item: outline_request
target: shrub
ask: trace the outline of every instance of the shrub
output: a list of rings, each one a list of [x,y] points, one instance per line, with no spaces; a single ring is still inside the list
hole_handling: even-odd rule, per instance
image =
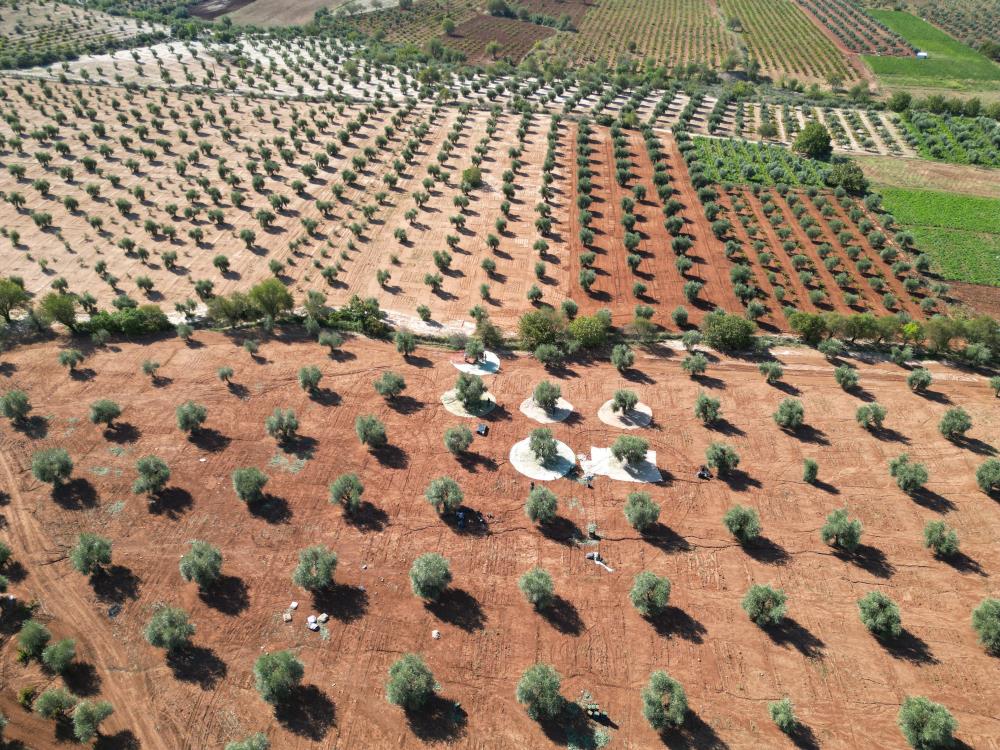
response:
[[[921,392],[927,389],[930,385],[933,379],[930,371],[924,368],[915,368],[909,375],[906,381],[911,390],[915,392]]]
[[[176,408],[176,419],[178,427],[181,431],[190,434],[198,430],[207,418],[207,412],[206,408],[192,401],[188,401]]]
[[[451,583],[452,577],[448,561],[442,556],[436,553],[425,553],[417,558],[412,565],[409,574],[412,592],[421,599],[431,600],[437,599]]]
[[[959,544],[957,532],[942,521],[928,521],[924,529],[924,546],[933,550],[934,554],[940,557],[951,557],[959,552]]]
[[[93,424],[105,424],[109,429],[112,425],[112,422],[121,415],[121,407],[113,401],[106,399],[102,399],[92,403],[90,407],[89,418]]]
[[[473,441],[473,436],[471,430],[467,427],[463,425],[461,426],[454,426],[447,429],[444,434],[444,443],[447,449],[452,453],[457,455],[466,451]]]
[[[781,380],[783,373],[783,369],[779,363],[774,361],[761,362],[758,368],[759,372],[764,376],[767,383],[772,384]]]
[[[945,412],[939,424],[939,430],[942,435],[948,439],[953,441],[963,437],[968,430],[972,428],[972,420],[968,413],[962,408],[952,408]]]
[[[456,380],[455,389],[456,396],[465,408],[471,411],[479,408],[482,404],[486,390],[485,385],[480,377],[476,375],[468,373],[461,373]]]
[[[357,474],[350,473],[341,475],[329,485],[330,503],[342,505],[345,512],[350,513],[356,512],[360,506],[364,487]]]
[[[393,399],[400,395],[404,390],[406,386],[404,378],[397,374],[390,371],[385,371],[373,384],[375,391],[381,396],[388,399]]]
[[[753,509],[739,505],[735,505],[727,511],[723,519],[724,524],[730,533],[742,544],[747,544],[755,540],[761,534],[761,526],[758,513]]]
[[[846,508],[834,510],[830,513],[821,529],[821,537],[823,542],[839,549],[850,552],[855,550],[859,546],[863,528],[861,521],[857,519],[849,519]]]
[[[46,647],[51,639],[51,633],[45,626],[34,620],[28,620],[21,627],[18,634],[18,652],[27,658],[41,658]]]
[[[359,441],[370,449],[376,449],[384,446],[388,443],[384,424],[373,415],[359,415],[355,421],[355,430]]]
[[[80,324],[80,330],[85,333],[92,333],[96,331],[103,330],[111,334],[121,335],[131,337],[143,337],[170,330],[173,326],[165,313],[157,305],[148,304],[114,311],[99,311],[93,314],[87,322]]]
[[[786,734],[791,734],[798,728],[798,722],[794,713],[794,708],[790,699],[786,697],[779,701],[772,702],[768,703],[768,710],[771,718],[779,729]]]
[[[986,650],[995,655],[1000,655],[1000,599],[985,598],[973,612],[972,619],[972,625],[978,636],[980,642]]]
[[[61,674],[68,668],[75,658],[75,641],[71,639],[64,639],[52,645],[48,646],[42,651],[41,660],[46,669],[53,674]]]
[[[611,358],[611,362],[618,372],[623,372],[631,368],[635,360],[635,355],[631,348],[626,344],[618,344],[612,349]]]
[[[425,492],[425,497],[438,513],[449,513],[457,509],[463,501],[463,494],[459,485],[449,477],[441,477],[431,481]]]
[[[902,454],[889,462],[890,475],[895,478],[899,488],[908,494],[913,494],[922,488],[928,479],[928,473],[924,465],[919,463],[911,463],[907,454]]]
[[[804,409],[800,400],[789,398],[783,400],[779,405],[778,409],[773,415],[775,422],[782,428],[788,430],[796,430],[803,424],[804,418]]]
[[[389,669],[389,679],[386,686],[386,697],[389,703],[400,707],[407,711],[419,710],[426,705],[436,690],[436,683],[432,673],[419,655],[411,653],[403,656],[392,664]]]
[[[976,475],[976,480],[979,487],[984,493],[990,494],[1000,490],[1000,460],[993,458],[989,458],[977,468]]]
[[[836,368],[834,372],[835,381],[846,391],[854,388],[858,385],[859,379],[857,370],[848,365],[843,365]]]
[[[784,618],[786,611],[786,596],[782,590],[773,588],[767,585],[754,584],[747,592],[742,601],[742,607],[751,620],[759,626],[774,625],[778,623]]]
[[[230,742],[225,746],[225,750],[270,750],[270,743],[266,736],[262,733],[258,733],[239,741]]]
[[[618,413],[626,413],[632,411],[638,403],[638,396],[632,391],[628,389],[618,389],[614,394],[611,407],[613,412]]]
[[[730,446],[724,443],[718,442],[712,442],[706,450],[706,462],[708,466],[715,469],[721,475],[725,475],[733,471],[738,467],[740,460],[738,453]]]
[[[681,684],[669,676],[666,672],[658,670],[651,674],[649,682],[642,692],[643,712],[644,716],[651,726],[659,732],[671,726],[681,726],[684,722],[688,707],[685,692]]]
[[[803,481],[810,484],[814,484],[817,480],[819,467],[817,462],[813,459],[805,458],[803,466]]]
[[[265,429],[268,435],[275,439],[280,443],[288,442],[294,438],[299,425],[296,415],[292,409],[286,409],[276,408],[272,414],[265,419]]]
[[[537,609],[543,609],[551,604],[554,596],[554,588],[551,576],[543,568],[537,567],[528,571],[520,577],[518,584],[520,590],[528,602]]]
[[[52,449],[45,449],[35,452],[32,459],[32,473],[38,481],[51,484],[56,487],[69,478],[73,469],[73,463],[65,449],[54,448]]]
[[[548,428],[538,428],[532,431],[529,440],[529,448],[535,456],[537,462],[542,465],[546,465],[556,457],[558,453],[558,446],[551,432]]]
[[[876,402],[865,404],[859,407],[856,412],[856,419],[859,425],[866,429],[881,429],[887,413],[886,409]]]
[[[530,718],[537,721],[551,720],[556,718],[562,711],[565,702],[559,692],[561,685],[561,676],[551,667],[542,663],[537,663],[526,670],[519,681],[516,690],[516,698],[519,703],[524,706]]]
[[[114,712],[112,704],[106,701],[93,702],[85,700],[78,703],[73,713],[73,727],[74,737],[81,743],[88,742],[98,734],[100,724]]]
[[[900,615],[898,606],[886,595],[878,591],[873,591],[858,601],[859,614],[862,622],[871,633],[881,638],[897,638],[901,633]]]
[[[152,646],[171,651],[187,646],[195,631],[194,625],[190,623],[187,613],[181,609],[164,605],[157,608],[145,630],[145,638]]]
[[[671,582],[665,577],[661,577],[649,571],[644,571],[635,576],[629,596],[632,603],[636,610],[646,617],[654,617],[664,612],[668,605],[671,592]]]
[[[897,722],[906,740],[914,750],[936,750],[953,746],[953,732],[957,727],[957,723],[945,707],[922,696],[908,696],[904,701],[898,713]]]
[[[556,517],[558,504],[557,496],[546,487],[537,486],[532,488],[525,506],[525,512],[528,518],[533,522],[544,524],[551,522]]]
[[[31,405],[28,396],[24,391],[18,390],[12,390],[0,397],[0,414],[14,423],[23,423],[31,409]]]
[[[694,415],[707,425],[713,424],[719,420],[721,409],[721,402],[717,399],[712,398],[703,392],[699,392],[695,402]]]
[[[326,588],[332,583],[338,559],[336,553],[321,545],[315,545],[299,551],[298,562],[291,579],[295,585],[312,592],[320,591]]]
[[[268,477],[258,469],[254,467],[235,469],[232,474],[232,484],[239,499],[247,503],[257,502],[263,498],[263,489],[268,481]]]
[[[632,492],[628,496],[623,509],[626,518],[631,526],[641,533],[657,522],[661,510],[659,505],[652,500],[648,493],[642,492]]]
[[[193,581],[203,590],[207,590],[220,578],[223,558],[219,549],[206,542],[194,539],[191,543],[191,548],[180,560],[179,568],[181,576],[187,581]]]
[[[547,412],[553,411],[561,395],[561,390],[559,386],[553,384],[548,381],[541,381],[535,388],[533,392],[533,399],[535,404]]]
[[[33,710],[42,717],[48,719],[54,719],[62,717],[76,705],[76,698],[69,693],[65,688],[52,688],[42,693],[33,703]]]
[[[753,345],[753,335],[756,327],[754,323],[739,315],[730,314],[717,310],[707,314],[700,329],[704,341],[708,346],[721,351],[742,351],[751,349]]]
[[[91,575],[96,573],[111,562],[111,541],[105,538],[89,532],[84,532],[79,535],[77,543],[71,551],[69,556],[72,567],[80,573],[86,575]]]
[[[611,447],[611,452],[615,460],[627,465],[634,466],[645,460],[646,454],[648,450],[648,442],[644,439],[636,436],[622,435],[617,438]]]
[[[158,494],[166,485],[170,478],[171,474],[166,462],[156,456],[145,456],[137,461],[136,468],[138,476],[132,486],[133,494],[147,494],[151,496]]]
[[[255,663],[254,668],[255,687],[262,699],[273,706],[282,703],[289,699],[294,688],[300,684],[304,674],[304,665],[289,651],[279,651],[262,654]]]
[[[681,363],[681,368],[692,377],[704,374],[707,369],[708,361],[704,354],[700,352],[696,352],[685,356]]]

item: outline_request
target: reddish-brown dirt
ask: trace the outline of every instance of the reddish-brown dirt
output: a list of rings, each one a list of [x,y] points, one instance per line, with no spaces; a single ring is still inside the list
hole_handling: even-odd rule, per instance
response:
[[[54,370],[58,346],[47,342],[3,354],[0,387],[27,389],[36,415],[25,432],[4,424],[0,436],[0,484],[5,496],[3,532],[24,575],[11,575],[13,595],[38,602],[37,616],[59,637],[76,638],[80,663],[70,686],[115,703],[100,746],[220,750],[226,742],[261,729],[279,748],[418,747],[445,741],[463,749],[555,746],[514,700],[515,683],[525,667],[540,659],[558,668],[568,699],[589,691],[616,723],[611,746],[761,748],[788,744],[767,717],[767,702],[790,695],[815,744],[824,748],[905,748],[895,717],[903,697],[919,693],[946,704],[959,722],[958,736],[968,747],[991,748],[1000,732],[996,659],[985,654],[969,625],[971,609],[996,589],[1000,508],[976,489],[973,474],[1000,433],[996,402],[983,377],[931,363],[935,381],[925,397],[905,388],[906,370],[881,362],[858,362],[863,392],[848,394],[835,385],[830,364],[808,349],[778,350],[787,382],[778,389],[764,384],[755,362],[720,358],[701,382],[684,377],[671,349],[639,354],[632,379],[624,379],[608,364],[571,366],[559,383],[580,417],[553,428],[577,453],[610,444],[618,433],[596,419],[597,408],[618,387],[633,387],[652,408],[657,426],[645,431],[666,480],[647,489],[662,508],[659,527],[642,539],[625,523],[621,503],[635,486],[598,478],[591,489],[569,479],[553,482],[563,521],[543,534],[523,517],[528,482],[507,463],[508,448],[535,427],[516,406],[546,374],[534,360],[512,356],[489,385],[501,405],[467,461],[458,462],[445,451],[440,434],[458,422],[437,401],[457,377],[448,352],[423,349],[406,364],[390,345],[352,338],[338,359],[289,334],[266,340],[255,362],[226,335],[202,332],[191,347],[173,338],[92,351],[74,378]],[[409,650],[422,653],[441,686],[442,703],[459,701],[462,710],[412,725],[383,695],[388,664]],[[51,724],[19,708],[14,697],[26,684],[44,688],[63,681],[17,663],[9,618],[0,655],[0,706],[11,721],[5,736],[40,750],[61,746]],[[262,650],[291,648],[305,664],[305,684],[292,707],[275,714],[253,691],[252,665]],[[683,730],[659,739],[642,718],[640,691],[653,669],[664,669],[685,685],[692,711]],[[160,601],[185,607],[196,624],[194,661],[172,661],[145,643],[141,630]],[[467,506],[488,516],[489,531],[461,531],[438,518],[422,495],[429,480],[443,474],[460,481]],[[176,564],[192,539],[208,540],[224,553],[225,589],[204,598],[180,578]],[[406,572],[417,554],[436,550],[450,558],[455,585],[443,604],[427,608],[410,593]],[[339,554],[336,588],[316,601],[289,581],[299,548],[327,544]],[[895,647],[877,643],[858,621],[856,599],[877,588],[901,606],[905,635]],[[790,616],[782,629],[760,630],[739,609],[750,583],[772,583],[788,592]],[[631,580],[644,568],[670,577],[673,588],[668,615],[650,624],[627,603]],[[92,583],[71,569],[67,553],[81,530],[113,539],[113,569]],[[863,546],[855,556],[839,557],[818,538],[824,516],[840,506],[864,522]],[[517,591],[517,578],[535,564],[549,569],[561,598],[558,617],[536,615]],[[56,493],[32,478],[29,465],[35,449],[63,446],[75,460],[74,481]],[[170,488],[153,504],[131,493],[136,459],[156,453],[171,465]],[[327,502],[327,483],[348,470],[362,477],[369,506],[356,523]],[[731,443],[741,455],[741,474],[732,481],[694,479],[706,446],[716,439]],[[736,502],[759,510],[767,542],[744,550],[726,533],[720,518]],[[928,465],[928,491],[912,499],[895,489],[886,462],[903,451]],[[943,519],[958,530],[964,554],[951,564],[934,559],[922,546],[922,528],[931,519]],[[270,502],[251,511],[233,495],[229,474],[244,465],[268,472]],[[287,453],[264,434],[263,421],[277,406],[295,409],[303,438]],[[353,438],[354,418],[370,412],[385,421],[392,448],[372,455]],[[974,421],[970,442],[957,446],[937,434],[937,420],[950,405],[965,407]],[[205,433],[189,441],[174,426],[174,409],[190,398],[209,408]],[[776,428],[770,414],[788,394],[803,400],[808,428],[791,435]],[[124,407],[117,429],[106,434],[87,420],[87,404],[106,396]],[[692,403],[702,389],[720,398],[726,423],[712,431],[692,417]],[[856,425],[853,411],[871,398],[888,407],[887,431],[873,436]],[[391,406],[375,395],[370,383],[388,367],[406,376],[407,394]],[[322,392],[310,399],[296,384],[296,368],[309,362],[323,370]],[[574,545],[565,534],[594,522],[600,531],[598,545]],[[328,638],[304,629],[306,614],[329,612]],[[821,484],[801,482],[803,458],[819,460]],[[147,358],[163,363],[156,384],[138,371]],[[606,572],[583,558],[597,548],[615,572]],[[236,369],[229,388],[215,377],[222,364]],[[279,616],[292,599],[301,603],[290,625]]]
[[[451,36],[441,36],[442,42],[463,52],[470,63],[488,63],[496,59],[508,59],[515,63],[519,62],[537,42],[552,36],[557,32],[553,28],[515,19],[495,17],[488,14],[480,14],[456,26]],[[499,49],[494,58],[487,53],[486,46],[494,40],[499,44]]]

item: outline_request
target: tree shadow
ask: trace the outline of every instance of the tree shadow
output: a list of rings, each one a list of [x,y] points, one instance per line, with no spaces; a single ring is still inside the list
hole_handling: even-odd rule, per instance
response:
[[[898,659],[921,665],[935,664],[939,663],[933,654],[928,644],[922,639],[905,628],[903,628],[899,636],[885,639],[876,637],[878,641],[889,654]]]
[[[724,381],[718,378],[704,374],[693,375],[692,379],[707,388],[713,389],[726,390],[726,385]]]
[[[147,506],[150,513],[157,515],[164,515],[172,519],[178,518],[193,505],[193,496],[186,490],[179,487],[171,486],[164,489],[150,498]]]
[[[852,551],[836,551],[836,556],[848,561],[876,577],[883,578],[890,578],[896,570],[881,550],[866,544],[860,544]]]
[[[229,392],[238,398],[244,400],[249,397],[250,393],[248,388],[241,384],[230,381],[226,385]]]
[[[405,712],[408,725],[415,736],[424,743],[453,743],[465,737],[468,717],[466,711],[457,703],[435,694],[431,696],[426,704],[419,710]]]
[[[310,392],[309,397],[313,402],[323,406],[335,406],[341,403],[341,397],[334,390],[327,388],[317,388]]]
[[[213,428],[199,428],[191,433],[189,437],[189,441],[200,449],[209,452],[218,452],[223,450],[230,444],[231,439]]]
[[[139,740],[131,730],[125,729],[111,735],[98,734],[94,746],[94,750],[140,750],[141,744]]]
[[[707,632],[706,628],[697,620],[681,609],[672,605],[667,607],[660,614],[645,618],[661,637],[671,638],[676,636],[688,641],[698,644],[702,643]]]
[[[331,727],[335,725],[336,711],[333,703],[316,685],[302,685],[294,687],[288,699],[275,707],[275,718],[284,728],[294,734],[316,742],[323,740]]]
[[[778,380],[770,385],[776,389],[791,396],[796,396],[801,395],[801,390],[793,385],[784,381]]]
[[[358,620],[367,613],[369,598],[365,588],[335,582],[323,589],[312,594],[314,607],[317,611],[324,612],[340,622],[348,623]]]
[[[714,729],[702,720],[695,710],[689,708],[684,723],[681,727],[668,729],[660,733],[661,742],[672,750],[727,750],[728,746],[717,734]]]
[[[297,434],[279,442],[279,446],[282,451],[288,454],[294,455],[297,459],[304,460],[312,460],[319,441],[312,437]]]
[[[761,627],[774,643],[781,646],[791,645],[807,658],[823,658],[825,643],[793,618],[785,616],[778,624]]]
[[[952,402],[951,398],[945,394],[937,391],[922,390],[915,393],[920,396],[928,400],[941,404],[951,404]]]
[[[95,572],[90,578],[90,583],[95,594],[100,602],[121,604],[127,600],[136,600],[138,596],[141,579],[127,567],[120,565],[113,565]]]
[[[564,635],[580,635],[583,631],[583,620],[580,616],[580,612],[572,602],[558,594],[554,594],[549,604],[536,610],[548,624]]]
[[[978,439],[965,436],[953,442],[958,446],[967,449],[977,454],[981,455],[994,456],[997,452],[993,446]]]
[[[787,735],[797,748],[801,750],[819,750],[820,746],[818,739],[811,727],[798,721],[793,729]]]
[[[779,544],[764,536],[759,536],[748,544],[743,545],[743,550],[751,557],[759,562],[780,565],[786,564],[789,560],[789,556],[786,550]]]
[[[202,690],[211,690],[229,673],[226,663],[216,655],[212,649],[205,647],[188,644],[188,645],[168,651],[166,661],[176,679],[185,682],[197,684]]]
[[[657,522],[645,529],[642,533],[643,540],[667,553],[689,551],[691,548],[687,541],[673,530],[660,522]]]
[[[76,695],[83,697],[93,696],[100,692],[102,680],[93,664],[84,662],[74,661],[61,674],[68,689]]]
[[[388,406],[396,412],[406,416],[411,415],[423,409],[425,406],[424,402],[407,395],[401,395],[387,400]]]
[[[483,629],[487,618],[477,599],[463,589],[449,587],[435,600],[424,603],[425,608],[439,619],[457,627],[467,632],[471,632]]]
[[[957,508],[953,502],[936,492],[925,487],[923,487],[911,493],[911,498],[918,504],[930,510],[940,513],[944,513],[953,511]]]
[[[206,605],[226,615],[234,616],[247,609],[249,604],[248,588],[243,580],[237,576],[221,575],[208,589],[199,591],[199,597]]]
[[[280,524],[287,523],[292,517],[292,511],[287,501],[283,498],[268,494],[259,500],[247,504],[250,514],[271,524]]]
[[[464,451],[454,456],[463,469],[471,473],[477,473],[481,465],[484,470],[492,472],[497,470],[498,466],[497,462],[492,458],[481,454],[477,452],[468,451]]]
[[[374,531],[381,531],[388,523],[388,514],[380,508],[367,501],[362,501],[356,511],[344,515],[345,521],[361,531],[369,532]]]
[[[115,422],[113,426],[105,429],[103,433],[105,438],[111,442],[118,444],[124,444],[136,442],[141,436],[141,431],[134,425],[128,422]]]
[[[389,444],[371,451],[372,454],[383,467],[400,470],[407,468],[409,464],[408,455],[404,448]]]
[[[595,728],[583,708],[577,703],[563,699],[562,707],[558,716],[551,719],[544,719],[539,721],[539,726],[550,741],[556,745],[567,746],[581,750],[596,750],[600,747]]]
[[[84,508],[92,508],[97,505],[98,499],[96,490],[89,480],[78,476],[53,488],[52,497],[57,504],[64,509],[73,510]]]
[[[548,539],[561,544],[570,545],[575,541],[582,538],[582,533],[578,526],[572,521],[562,516],[557,516],[547,523],[542,523],[538,525],[539,531]]]
[[[719,478],[723,480],[733,491],[744,491],[751,487],[757,489],[762,487],[760,481],[755,479],[742,470],[736,469],[719,475]]]
[[[40,416],[35,415],[29,417],[16,427],[29,438],[37,440],[45,438],[48,434],[48,420]]]
[[[987,576],[987,574],[980,564],[974,559],[962,552],[956,552],[955,554],[945,557],[941,557],[942,560],[959,572],[964,573],[973,573],[980,576]]]
[[[871,430],[872,433],[877,439],[886,441],[897,442],[907,445],[911,443],[910,439],[901,433],[891,428],[886,428],[885,426]]]

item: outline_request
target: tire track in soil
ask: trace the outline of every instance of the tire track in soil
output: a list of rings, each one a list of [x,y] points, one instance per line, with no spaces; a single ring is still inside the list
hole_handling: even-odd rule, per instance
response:
[[[113,636],[101,635],[105,632],[93,604],[80,594],[73,578],[65,575],[62,570],[37,561],[38,550],[45,550],[47,537],[38,524],[35,514],[28,509],[15,475],[11,470],[4,450],[0,450],[0,468],[8,485],[11,498],[9,508],[13,517],[8,524],[8,529],[16,544],[16,548],[24,551],[31,589],[41,602],[44,597],[44,606],[52,611],[56,620],[73,625],[73,635],[84,648],[99,655],[98,664],[114,664],[120,655],[119,644]],[[144,750],[170,750],[170,746],[162,740],[150,713],[135,708],[147,702],[153,703],[154,694],[150,691],[146,672],[109,671],[101,676],[101,697],[110,701],[116,710],[101,734],[110,735],[108,729],[115,728],[117,732],[127,728],[148,742],[154,738],[158,740],[144,746]],[[121,675],[135,675],[131,685],[121,685]]]

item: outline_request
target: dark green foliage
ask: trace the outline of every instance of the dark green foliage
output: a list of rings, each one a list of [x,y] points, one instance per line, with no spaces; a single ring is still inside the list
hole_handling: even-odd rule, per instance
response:
[[[73,713],[73,727],[74,737],[81,743],[88,742],[98,734],[100,724],[114,712],[112,704],[106,701],[100,701],[94,702],[85,700],[80,702],[76,707]]]
[[[376,449],[384,446],[388,443],[385,428],[382,422],[372,415],[359,415],[355,421],[355,431],[360,442],[371,449]]]
[[[977,484],[982,491],[987,494],[994,493],[1000,489],[1000,460],[994,458],[990,458],[985,461],[977,468],[976,475]]]
[[[940,750],[953,746],[953,736],[957,723],[945,707],[922,696],[909,696],[904,701],[899,711],[897,721],[903,734],[910,746],[916,750]]]
[[[878,591],[873,591],[858,601],[859,614],[862,622],[870,632],[881,638],[897,638],[902,631],[899,608],[888,596]]]
[[[635,577],[629,596],[633,605],[643,616],[654,617],[665,611],[668,605],[671,591],[671,582],[665,577],[661,577],[649,571],[642,571]]]
[[[558,501],[556,495],[550,490],[543,486],[535,486],[530,492],[525,507],[525,512],[528,518],[534,522],[542,524],[549,523],[556,517]]]
[[[476,375],[468,373],[460,373],[456,381],[455,388],[456,396],[466,410],[473,412],[481,408],[486,390],[485,385],[480,377]]]
[[[724,351],[744,351],[753,348],[753,337],[756,327],[754,323],[739,315],[731,314],[716,310],[706,316],[700,329],[704,343],[717,350]]]
[[[265,419],[265,429],[268,435],[275,439],[280,443],[287,443],[295,437],[299,424],[295,412],[291,409],[286,409],[276,408],[272,414]]]
[[[176,408],[176,418],[179,429],[186,433],[192,433],[200,428],[207,417],[207,409],[203,406],[199,405],[192,401],[188,401]]]
[[[255,467],[235,469],[232,475],[233,487],[240,500],[248,503],[260,501],[263,496],[263,489],[269,479],[265,474]]]
[[[263,700],[273,705],[281,704],[291,697],[292,691],[300,684],[304,674],[304,665],[289,651],[278,651],[261,655],[256,661],[253,669],[256,689]]]
[[[464,425],[449,427],[444,434],[444,443],[447,449],[452,453],[457,455],[466,451],[470,446],[473,440],[473,436],[471,430]]]
[[[645,439],[629,435],[622,435],[617,438],[611,447],[611,453],[616,460],[626,465],[636,465],[640,463],[645,459],[648,448],[648,443]]]
[[[258,733],[239,741],[230,742],[225,746],[225,750],[270,750],[270,743],[267,738],[263,733]]]
[[[782,428],[788,430],[795,430],[802,426],[804,419],[804,408],[799,400],[791,398],[787,398],[782,401],[773,416],[776,423]]]
[[[47,670],[53,674],[63,674],[76,657],[76,642],[71,638],[64,638],[63,640],[46,647],[42,654],[42,662]]]
[[[714,424],[720,418],[721,410],[721,404],[719,400],[712,398],[703,392],[699,392],[695,402],[694,413],[704,424],[709,425]]]
[[[911,463],[907,454],[902,454],[889,462],[890,475],[895,478],[900,489],[909,494],[913,494],[923,487],[928,479],[928,474],[924,465],[919,463]]]
[[[331,503],[342,505],[346,513],[356,512],[360,506],[364,487],[358,476],[352,473],[348,473],[339,476],[329,487]]]
[[[111,311],[99,311],[90,317],[88,321],[80,323],[79,327],[82,332],[91,333],[100,330],[104,330],[111,334],[122,335],[129,337],[142,337],[170,330],[174,327],[164,312],[157,305],[147,304],[133,308]]]
[[[548,381],[541,381],[535,388],[533,392],[533,399],[538,406],[548,412],[552,412],[555,408],[558,400],[561,396],[561,390],[558,385],[554,385]]]
[[[754,584],[747,592],[742,601],[742,607],[750,619],[759,626],[778,624],[784,617],[786,612],[786,596],[782,590],[766,585]]]
[[[408,711],[418,711],[426,705],[436,690],[436,683],[432,673],[419,655],[410,653],[405,655],[392,664],[389,670],[389,679],[386,686],[386,696],[389,703],[399,706]]]
[[[392,399],[400,395],[405,389],[406,385],[403,377],[390,371],[385,371],[378,379],[374,381],[374,389],[380,395],[388,399]]]
[[[761,534],[761,526],[757,510],[739,505],[735,505],[727,511],[723,520],[724,524],[730,533],[742,544],[747,544],[755,540]]]
[[[859,545],[863,529],[861,521],[857,519],[849,519],[846,508],[833,510],[827,517],[826,521],[821,529],[821,537],[824,542],[838,549],[850,552],[855,550]]]
[[[965,435],[965,434],[972,426],[972,420],[968,413],[962,408],[956,407],[946,411],[939,423],[939,430],[942,435],[950,440],[957,440]]]
[[[137,461],[136,468],[138,476],[132,486],[133,494],[146,494],[153,496],[159,493],[166,485],[170,478],[171,474],[166,462],[156,456],[145,456]]]
[[[669,676],[666,672],[658,670],[651,674],[649,682],[642,692],[643,714],[651,726],[658,731],[662,731],[670,727],[677,727],[683,725],[688,709],[686,694],[681,684]]]
[[[35,452],[32,461],[32,472],[35,478],[39,481],[51,484],[55,487],[60,485],[71,475],[73,468],[73,463],[66,451],[58,448],[46,449]]]
[[[121,407],[113,401],[106,399],[102,399],[92,403],[90,407],[89,418],[93,424],[104,424],[110,428],[113,421],[121,415]]]
[[[706,462],[709,467],[716,469],[721,476],[732,472],[738,467],[740,460],[738,453],[730,446],[724,443],[718,442],[712,442],[706,450]]]
[[[20,390],[12,390],[0,397],[0,414],[15,424],[22,424],[31,410],[30,400],[25,392]]]
[[[111,543],[108,539],[88,532],[80,533],[76,546],[71,551],[69,556],[71,564],[75,570],[85,575],[92,575],[111,563]]]
[[[518,584],[519,588],[527,601],[537,609],[543,609],[551,604],[554,594],[554,588],[551,576],[543,568],[537,567],[528,571],[520,577]]]
[[[179,568],[181,576],[187,581],[193,581],[203,590],[209,589],[220,577],[223,558],[219,549],[204,541],[194,540],[191,543],[191,548],[180,560]]]
[[[985,598],[973,612],[972,619],[972,625],[978,636],[980,642],[986,650],[995,655],[1000,655],[1000,599],[992,598]]]
[[[438,513],[451,513],[459,507],[463,500],[463,493],[458,483],[448,477],[441,477],[432,480],[425,491],[425,497]]]
[[[938,520],[927,521],[924,530],[924,546],[933,550],[935,555],[944,558],[956,555],[959,550],[959,542],[957,532],[942,521]]]
[[[187,646],[195,631],[194,625],[189,621],[188,615],[183,609],[162,605],[157,608],[145,630],[145,638],[152,646],[171,651]]]
[[[43,653],[51,638],[51,633],[45,626],[34,620],[28,620],[21,627],[18,634],[18,642],[19,652],[28,658],[41,658]]]
[[[540,465],[545,465],[554,459],[558,453],[558,449],[557,444],[551,432],[548,428],[538,428],[532,431],[529,440],[529,447],[531,451],[535,456],[537,461]]]
[[[47,719],[56,719],[62,717],[76,705],[76,700],[64,687],[48,689],[37,697],[32,706],[35,713]]]
[[[813,459],[805,458],[803,465],[803,481],[810,484],[814,484],[817,480],[819,467],[817,462]]]
[[[516,689],[516,700],[524,706],[529,717],[537,721],[545,721],[557,718],[563,709],[565,699],[560,695],[561,679],[558,673],[550,666],[542,663],[537,663],[524,671]]]
[[[652,500],[647,492],[632,492],[628,496],[623,509],[629,524],[638,531],[643,532],[656,523],[660,513],[660,506]]]
[[[771,718],[779,729],[786,734],[790,734],[796,730],[798,726],[798,722],[795,716],[793,704],[787,697],[779,701],[771,702],[768,705],[768,710]]]
[[[925,390],[929,387],[933,379],[930,371],[924,368],[915,368],[907,377],[907,384],[914,392],[921,392]]]
[[[432,600],[437,599],[451,583],[452,577],[448,561],[442,556],[436,553],[425,553],[417,558],[412,565],[409,574],[412,590],[415,595],[423,599]]]
[[[298,586],[312,592],[320,591],[331,585],[337,564],[337,554],[322,545],[316,545],[304,549],[299,552],[298,563],[292,575],[292,581]]]
[[[867,429],[881,429],[887,412],[885,408],[876,402],[865,404],[859,407],[856,412],[856,419],[859,425]]]

